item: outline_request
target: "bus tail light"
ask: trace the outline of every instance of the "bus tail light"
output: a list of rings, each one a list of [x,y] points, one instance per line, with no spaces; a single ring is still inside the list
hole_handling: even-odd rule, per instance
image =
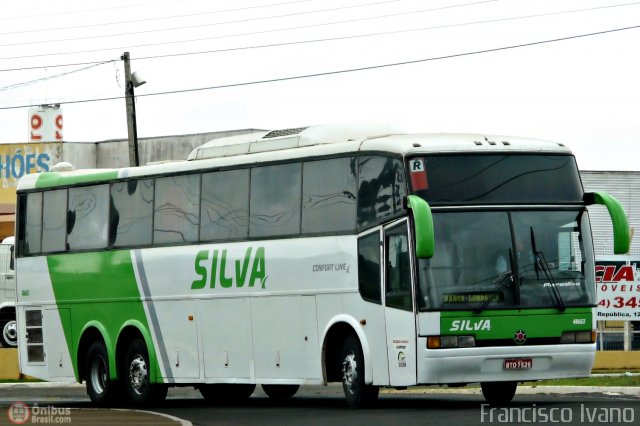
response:
[[[560,344],[581,343],[594,343],[595,341],[596,333],[594,329],[589,331],[567,332],[563,332],[560,339]]]
[[[427,349],[454,348],[460,348],[475,347],[475,336],[427,336]]]

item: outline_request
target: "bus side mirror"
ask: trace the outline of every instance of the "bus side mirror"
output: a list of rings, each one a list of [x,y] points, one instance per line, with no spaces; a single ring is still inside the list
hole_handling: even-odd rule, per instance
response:
[[[597,204],[604,205],[607,209],[612,220],[614,239],[614,254],[625,254],[629,252],[630,244],[630,237],[628,220],[623,206],[617,199],[604,192],[595,192],[593,193],[585,193],[583,199],[586,205],[592,205]]]
[[[407,198],[407,207],[411,210],[414,221],[416,246],[416,257],[419,259],[428,259],[433,257],[435,249],[433,220],[431,210],[427,202],[421,198],[415,195],[409,195]]]

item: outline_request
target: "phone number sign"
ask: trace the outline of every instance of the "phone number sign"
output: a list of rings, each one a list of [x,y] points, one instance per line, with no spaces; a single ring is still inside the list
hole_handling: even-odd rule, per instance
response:
[[[640,321],[640,270],[640,259],[635,260],[628,259],[624,260],[596,260],[596,279],[598,304],[597,309],[597,320],[604,320]]]

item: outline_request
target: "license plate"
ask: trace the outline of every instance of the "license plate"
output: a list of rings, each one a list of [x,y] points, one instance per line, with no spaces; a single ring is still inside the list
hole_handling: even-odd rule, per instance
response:
[[[519,358],[515,359],[505,359],[503,363],[503,368],[511,370],[512,369],[528,369],[532,368],[533,363],[532,358]]]

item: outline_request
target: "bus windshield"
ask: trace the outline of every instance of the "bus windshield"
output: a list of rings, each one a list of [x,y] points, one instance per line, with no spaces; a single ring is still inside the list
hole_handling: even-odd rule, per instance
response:
[[[542,308],[559,308],[595,305],[593,278],[589,272],[594,270],[593,260],[593,250],[589,236],[589,223],[586,209],[575,210],[547,211],[536,210],[441,212],[433,213],[435,233],[435,255],[430,259],[420,259],[418,265],[419,287],[419,309],[424,310],[473,310],[480,312],[485,309]]]
[[[518,154],[453,154],[442,155],[435,154],[427,156],[410,158],[408,163],[412,192],[427,201],[431,206],[448,205],[514,204],[571,204],[582,203],[583,192],[575,159],[572,155]]]

